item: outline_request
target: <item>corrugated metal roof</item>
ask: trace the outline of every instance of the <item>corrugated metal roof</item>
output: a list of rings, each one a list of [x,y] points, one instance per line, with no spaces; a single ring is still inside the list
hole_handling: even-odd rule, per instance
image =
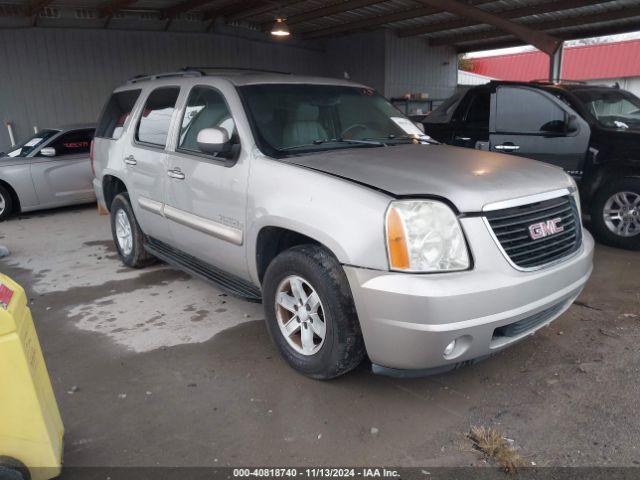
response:
[[[616,42],[582,46],[569,47],[565,49],[563,59],[562,78],[569,80],[586,80],[609,79],[631,77],[640,77],[640,39],[630,41]],[[525,81],[544,78],[548,75],[549,62],[548,58],[544,53],[536,51],[489,57],[473,58],[473,73],[504,80]]]
[[[184,29],[184,24],[165,25],[157,21],[165,18],[157,12],[171,12],[170,16],[192,14],[190,32],[199,21],[201,32],[210,29],[212,20],[222,23],[229,23],[238,28],[246,27],[256,30],[264,30],[277,15],[289,19],[292,33],[302,37],[319,38],[369,29],[384,28],[396,30],[400,36],[422,36],[431,40],[437,45],[453,45],[463,50],[482,48],[493,43],[522,44],[519,40],[488,25],[429,6],[427,0],[159,0],[43,0],[35,3],[60,10],[84,8],[97,10],[106,7],[128,19],[128,24],[135,28],[137,18],[141,29]],[[464,0],[464,3],[535,29],[548,30],[561,37],[604,31],[614,33],[640,27],[640,12],[637,16],[634,9],[640,9],[640,0]],[[29,26],[30,0],[0,0],[0,6],[9,4],[20,6],[7,9],[0,8],[0,27]],[[66,21],[61,26],[105,27],[102,23],[94,21],[101,16],[81,15],[72,12],[59,16]],[[46,25],[54,25],[56,17],[48,16]],[[152,17],[158,25],[146,25]],[[23,11],[26,15],[16,15],[15,11]],[[86,23],[91,17],[94,23]]]

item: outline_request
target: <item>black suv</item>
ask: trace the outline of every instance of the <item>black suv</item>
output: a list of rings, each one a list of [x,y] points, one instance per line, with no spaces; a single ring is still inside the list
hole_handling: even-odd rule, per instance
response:
[[[629,92],[617,88],[573,83],[558,83],[493,81],[487,84],[460,91],[428,115],[418,120],[423,123],[426,133],[436,140],[451,145],[513,154],[546,162],[560,167],[573,176],[579,186],[584,210],[591,214],[592,229],[598,240],[609,245],[636,250],[640,249],[640,99]]]

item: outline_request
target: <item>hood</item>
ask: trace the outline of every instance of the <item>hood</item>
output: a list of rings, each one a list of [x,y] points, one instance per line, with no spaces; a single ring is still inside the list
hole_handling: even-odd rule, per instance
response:
[[[283,159],[290,163],[346,178],[384,191],[396,196],[427,195],[445,198],[452,202],[460,212],[479,212],[487,204],[569,187],[573,186],[571,178],[557,167],[529,159],[490,152],[440,145],[398,145],[387,147],[346,149]]]

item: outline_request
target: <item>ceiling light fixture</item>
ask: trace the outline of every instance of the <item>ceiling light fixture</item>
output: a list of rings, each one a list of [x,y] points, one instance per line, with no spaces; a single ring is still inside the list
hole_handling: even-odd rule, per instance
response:
[[[270,31],[271,35],[278,37],[285,37],[290,36],[290,29],[286,23],[286,19],[281,17],[277,17]]]

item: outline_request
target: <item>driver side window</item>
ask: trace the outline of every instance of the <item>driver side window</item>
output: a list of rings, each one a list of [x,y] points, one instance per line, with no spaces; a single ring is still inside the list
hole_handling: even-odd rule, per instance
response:
[[[64,134],[52,142],[49,146],[54,148],[56,152],[56,157],[84,154],[89,155],[91,141],[92,141],[94,133],[94,129],[88,129],[86,130],[82,130],[72,131]]]
[[[226,130],[230,139],[234,140],[236,133],[235,123],[225,100],[222,94],[211,87],[197,86],[190,91],[181,125],[178,143],[178,150],[201,154],[204,154],[199,147],[197,143],[197,137],[199,132],[206,128],[216,127]]]

